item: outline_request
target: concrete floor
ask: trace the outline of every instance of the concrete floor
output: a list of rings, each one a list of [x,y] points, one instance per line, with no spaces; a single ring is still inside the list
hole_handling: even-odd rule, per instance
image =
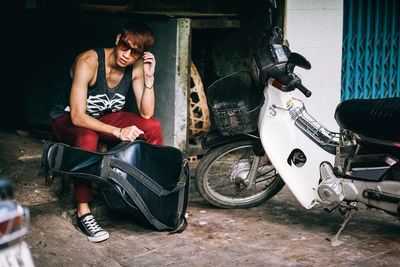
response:
[[[66,196],[60,194],[60,178],[56,178],[52,186],[45,186],[43,172],[40,168],[40,158],[43,142],[35,138],[20,136],[13,133],[0,132],[1,147],[0,154],[0,175],[9,178],[15,186],[15,200],[29,208],[31,213],[31,221],[29,233],[24,238],[30,246],[36,266],[184,266],[189,265],[197,266],[400,266],[400,222],[393,217],[377,210],[368,210],[361,206],[358,212],[345,229],[341,238],[342,246],[333,246],[325,239],[334,235],[340,225],[342,218],[338,211],[331,213],[325,213],[319,205],[309,210],[302,208],[286,187],[277,195],[268,201],[254,208],[233,210],[219,209],[208,205],[198,194],[192,182],[190,203],[188,209],[188,228],[181,234],[169,235],[165,232],[158,232],[138,225],[131,219],[109,210],[100,195],[91,207],[102,227],[111,233],[108,241],[95,244],[89,242],[74,226],[76,212],[70,194]],[[197,165],[192,163],[191,167],[192,171]]]

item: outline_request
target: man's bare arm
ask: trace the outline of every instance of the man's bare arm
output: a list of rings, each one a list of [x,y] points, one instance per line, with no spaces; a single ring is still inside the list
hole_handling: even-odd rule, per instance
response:
[[[143,57],[143,61],[138,62],[135,66],[133,70],[133,78],[132,85],[134,92],[139,112],[142,117],[147,119],[152,117],[154,113],[155,98],[154,95],[154,82],[155,60],[154,55],[146,51]]]
[[[122,129],[106,124],[86,114],[87,96],[88,85],[95,74],[97,70],[97,59],[89,54],[84,54],[77,59],[73,73],[73,79],[70,96],[71,120],[75,126],[90,129],[94,131],[112,135],[123,140],[128,140],[133,141],[143,132],[134,126],[129,127]]]

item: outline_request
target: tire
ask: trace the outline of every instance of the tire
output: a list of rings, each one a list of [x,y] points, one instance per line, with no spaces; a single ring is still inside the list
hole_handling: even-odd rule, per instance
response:
[[[248,171],[254,156],[253,147],[259,140],[248,140],[230,143],[210,150],[201,158],[196,170],[196,186],[203,198],[213,205],[222,208],[246,208],[256,206],[274,196],[282,189],[285,184],[265,154],[261,159],[257,175],[256,182],[251,189],[247,189],[243,182],[243,178],[247,176]]]

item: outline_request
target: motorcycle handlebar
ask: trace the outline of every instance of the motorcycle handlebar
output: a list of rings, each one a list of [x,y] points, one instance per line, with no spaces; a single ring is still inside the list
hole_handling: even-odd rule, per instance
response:
[[[312,94],[312,92],[305,87],[299,82],[298,82],[294,84],[294,87],[300,90],[307,98],[311,96]]]

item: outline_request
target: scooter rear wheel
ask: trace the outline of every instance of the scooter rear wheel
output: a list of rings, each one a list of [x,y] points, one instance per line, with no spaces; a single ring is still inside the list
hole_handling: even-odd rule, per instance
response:
[[[196,185],[201,195],[210,203],[215,206],[223,208],[246,208],[258,205],[277,194],[285,184],[266,155],[262,156],[256,176],[255,182],[250,188],[246,188],[246,179],[255,155],[253,151],[253,146],[255,146],[257,141],[248,140],[231,143],[209,150],[201,159],[196,169]]]

